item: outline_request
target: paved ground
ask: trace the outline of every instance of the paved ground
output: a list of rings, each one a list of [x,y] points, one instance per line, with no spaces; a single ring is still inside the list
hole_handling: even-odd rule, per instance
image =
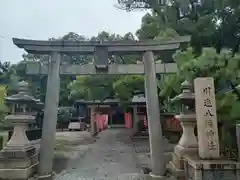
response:
[[[55,179],[59,180],[126,180],[135,179],[133,180],[141,179],[145,179],[143,174],[142,174],[140,166],[137,165],[136,155],[133,148],[132,144],[128,135],[129,133],[127,129],[123,129],[109,129],[104,131],[100,133],[100,137],[94,145],[93,143],[91,150],[88,150],[88,152],[74,163],[71,168],[68,169]]]
[[[148,137],[134,137],[132,140],[132,141],[135,151],[136,152],[139,164],[141,164],[142,168],[143,169],[147,168],[151,168],[150,161],[150,152],[149,141]],[[167,165],[172,158],[172,155],[174,144],[170,144],[167,140],[168,139],[164,139],[164,146],[163,146],[165,153],[165,162]]]
[[[87,151],[91,148],[95,141],[95,138],[92,138],[91,134],[89,132],[85,131],[74,131],[68,132],[70,131],[66,131],[62,132],[57,132],[56,135],[56,140],[55,153],[54,160],[53,171],[58,174],[60,173],[69,167],[71,167],[72,163],[75,163],[80,157],[84,156]]]
[[[68,132],[70,131],[66,131],[62,132],[56,132],[56,140],[62,140],[67,142],[68,140],[68,144],[82,145],[85,144],[84,141],[90,141],[88,140],[93,138],[92,137],[90,133],[91,132],[85,131],[74,131]]]

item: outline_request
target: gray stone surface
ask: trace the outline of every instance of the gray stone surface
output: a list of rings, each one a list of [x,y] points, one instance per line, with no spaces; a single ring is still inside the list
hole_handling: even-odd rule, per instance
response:
[[[136,152],[139,153],[150,153],[149,142],[149,141],[148,137],[134,137],[133,139],[132,137],[132,142],[134,146]],[[173,144],[169,143],[167,139],[165,138],[164,137],[163,146],[164,152],[173,152],[173,147],[174,149],[175,144]]]
[[[150,51],[159,52],[167,50],[173,50],[173,53],[177,49],[179,49],[180,44],[185,44],[190,42],[190,36],[180,36],[174,40],[166,41],[164,42],[160,42],[156,40],[148,41],[150,40],[136,41],[120,41],[116,42],[110,41],[94,41],[96,42],[90,41],[79,42],[71,41],[46,41],[32,40],[13,38],[13,43],[20,48],[22,48],[29,53],[41,54],[45,54],[50,53],[55,50],[60,53],[77,53],[81,55],[88,53],[95,53],[95,47],[99,45],[99,44],[103,45],[107,47],[108,52],[116,54],[130,53],[128,52],[135,53],[141,53],[146,51]]]
[[[39,161],[38,174],[43,177],[51,174],[53,164],[52,160],[54,156],[55,136],[57,120],[57,114],[58,114],[57,110],[59,102],[59,97],[60,79],[59,70],[60,66],[61,54],[56,52],[52,52],[51,55],[50,65],[47,83],[47,88],[45,102],[44,116],[43,121],[42,136],[40,144],[40,154]]]
[[[141,168],[138,166],[136,156],[129,136],[131,132],[129,130],[120,128],[122,129],[108,129],[100,133],[100,138],[85,155],[85,156],[81,158],[70,168],[58,176],[57,175],[56,180],[100,180],[135,179],[145,179],[145,175],[141,172]]]
[[[166,170],[164,162],[164,154],[162,136],[162,131],[160,119],[159,102],[158,96],[157,85],[155,66],[154,57],[153,52],[149,51],[148,51],[144,53],[143,57],[145,72],[145,87],[146,101],[147,113],[148,125],[149,139],[151,160],[152,174],[156,176],[163,176]]]
[[[146,168],[151,169],[150,152],[149,144],[149,140],[145,137],[144,138],[138,137],[134,137],[136,138],[132,138],[132,142],[136,153],[137,155],[138,162],[144,171]],[[167,140],[168,139],[164,139],[164,147],[163,145],[164,151],[164,156],[165,164],[167,165],[171,159],[172,157],[173,147],[175,146],[174,144],[170,144]]]

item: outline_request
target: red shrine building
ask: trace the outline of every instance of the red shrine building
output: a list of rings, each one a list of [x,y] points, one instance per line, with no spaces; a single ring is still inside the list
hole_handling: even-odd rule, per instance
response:
[[[78,100],[74,103],[77,110],[77,116],[85,122],[93,126],[91,123],[91,116],[94,116],[94,120],[97,131],[100,131],[105,128],[118,127],[132,128],[134,134],[141,133],[138,135],[148,134],[148,125],[146,105],[146,100],[144,94],[139,92],[134,94],[131,101],[122,103],[117,100],[112,98],[108,98],[103,101],[97,100],[94,101]],[[161,117],[163,132],[166,136],[173,136],[175,133],[178,139],[180,131],[180,134],[182,130],[179,121],[174,118],[175,113],[171,113],[161,110]],[[94,113],[91,111],[93,107],[95,109]]]
[[[135,124],[140,122],[141,120],[145,125],[147,128],[146,117],[147,116],[146,109],[146,101],[143,93],[135,93],[131,101],[127,102],[124,102],[124,105],[116,99],[108,98],[103,101],[97,100],[94,101],[78,100],[75,102],[75,106],[77,110],[77,115],[80,117],[85,117],[83,118],[86,123],[90,124],[91,114],[91,108],[94,107],[95,109],[95,113],[96,117],[101,117],[98,115],[103,115],[107,117],[107,123],[108,127],[120,127],[133,128],[134,124],[134,119],[137,119],[135,120]]]

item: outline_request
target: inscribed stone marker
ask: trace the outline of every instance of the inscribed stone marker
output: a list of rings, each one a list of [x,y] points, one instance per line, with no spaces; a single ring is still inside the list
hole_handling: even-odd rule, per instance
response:
[[[209,77],[205,77],[207,78],[196,78],[194,81],[195,96],[196,110],[197,123],[199,152],[199,157],[203,159],[210,159],[219,158],[220,154],[219,149],[219,144],[218,127],[216,110],[215,91],[214,86],[214,82],[213,78]]]

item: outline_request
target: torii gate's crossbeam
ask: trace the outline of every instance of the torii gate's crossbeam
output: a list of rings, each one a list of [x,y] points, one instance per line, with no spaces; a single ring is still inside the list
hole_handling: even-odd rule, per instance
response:
[[[52,52],[67,53],[76,53],[81,55],[90,54],[94,54],[96,50],[96,47],[102,46],[106,47],[109,54],[135,54],[140,52],[151,51],[157,53],[163,51],[171,50],[175,50],[179,48],[180,44],[184,43],[188,43],[191,37],[179,37],[178,39],[164,42],[150,40],[142,41],[129,41],[131,40],[123,41],[102,41],[104,42],[98,41],[64,41],[60,40],[52,41],[47,41],[29,40],[13,38],[14,44],[20,48],[24,48],[27,52],[35,54],[48,54]]]
[[[143,64],[110,64],[108,67],[108,71],[104,73],[105,72],[101,73],[97,72],[95,65],[92,64],[78,65],[65,64],[60,66],[60,74],[65,75],[94,75],[99,74],[120,75],[129,75],[142,74],[142,76],[145,72]],[[34,62],[28,62],[27,65],[27,74],[31,75],[38,74],[48,74],[49,69],[48,65],[46,65]],[[174,63],[165,63],[167,64],[156,63],[155,65],[156,73],[162,73],[160,74],[167,73],[175,73],[177,70],[177,65]]]

